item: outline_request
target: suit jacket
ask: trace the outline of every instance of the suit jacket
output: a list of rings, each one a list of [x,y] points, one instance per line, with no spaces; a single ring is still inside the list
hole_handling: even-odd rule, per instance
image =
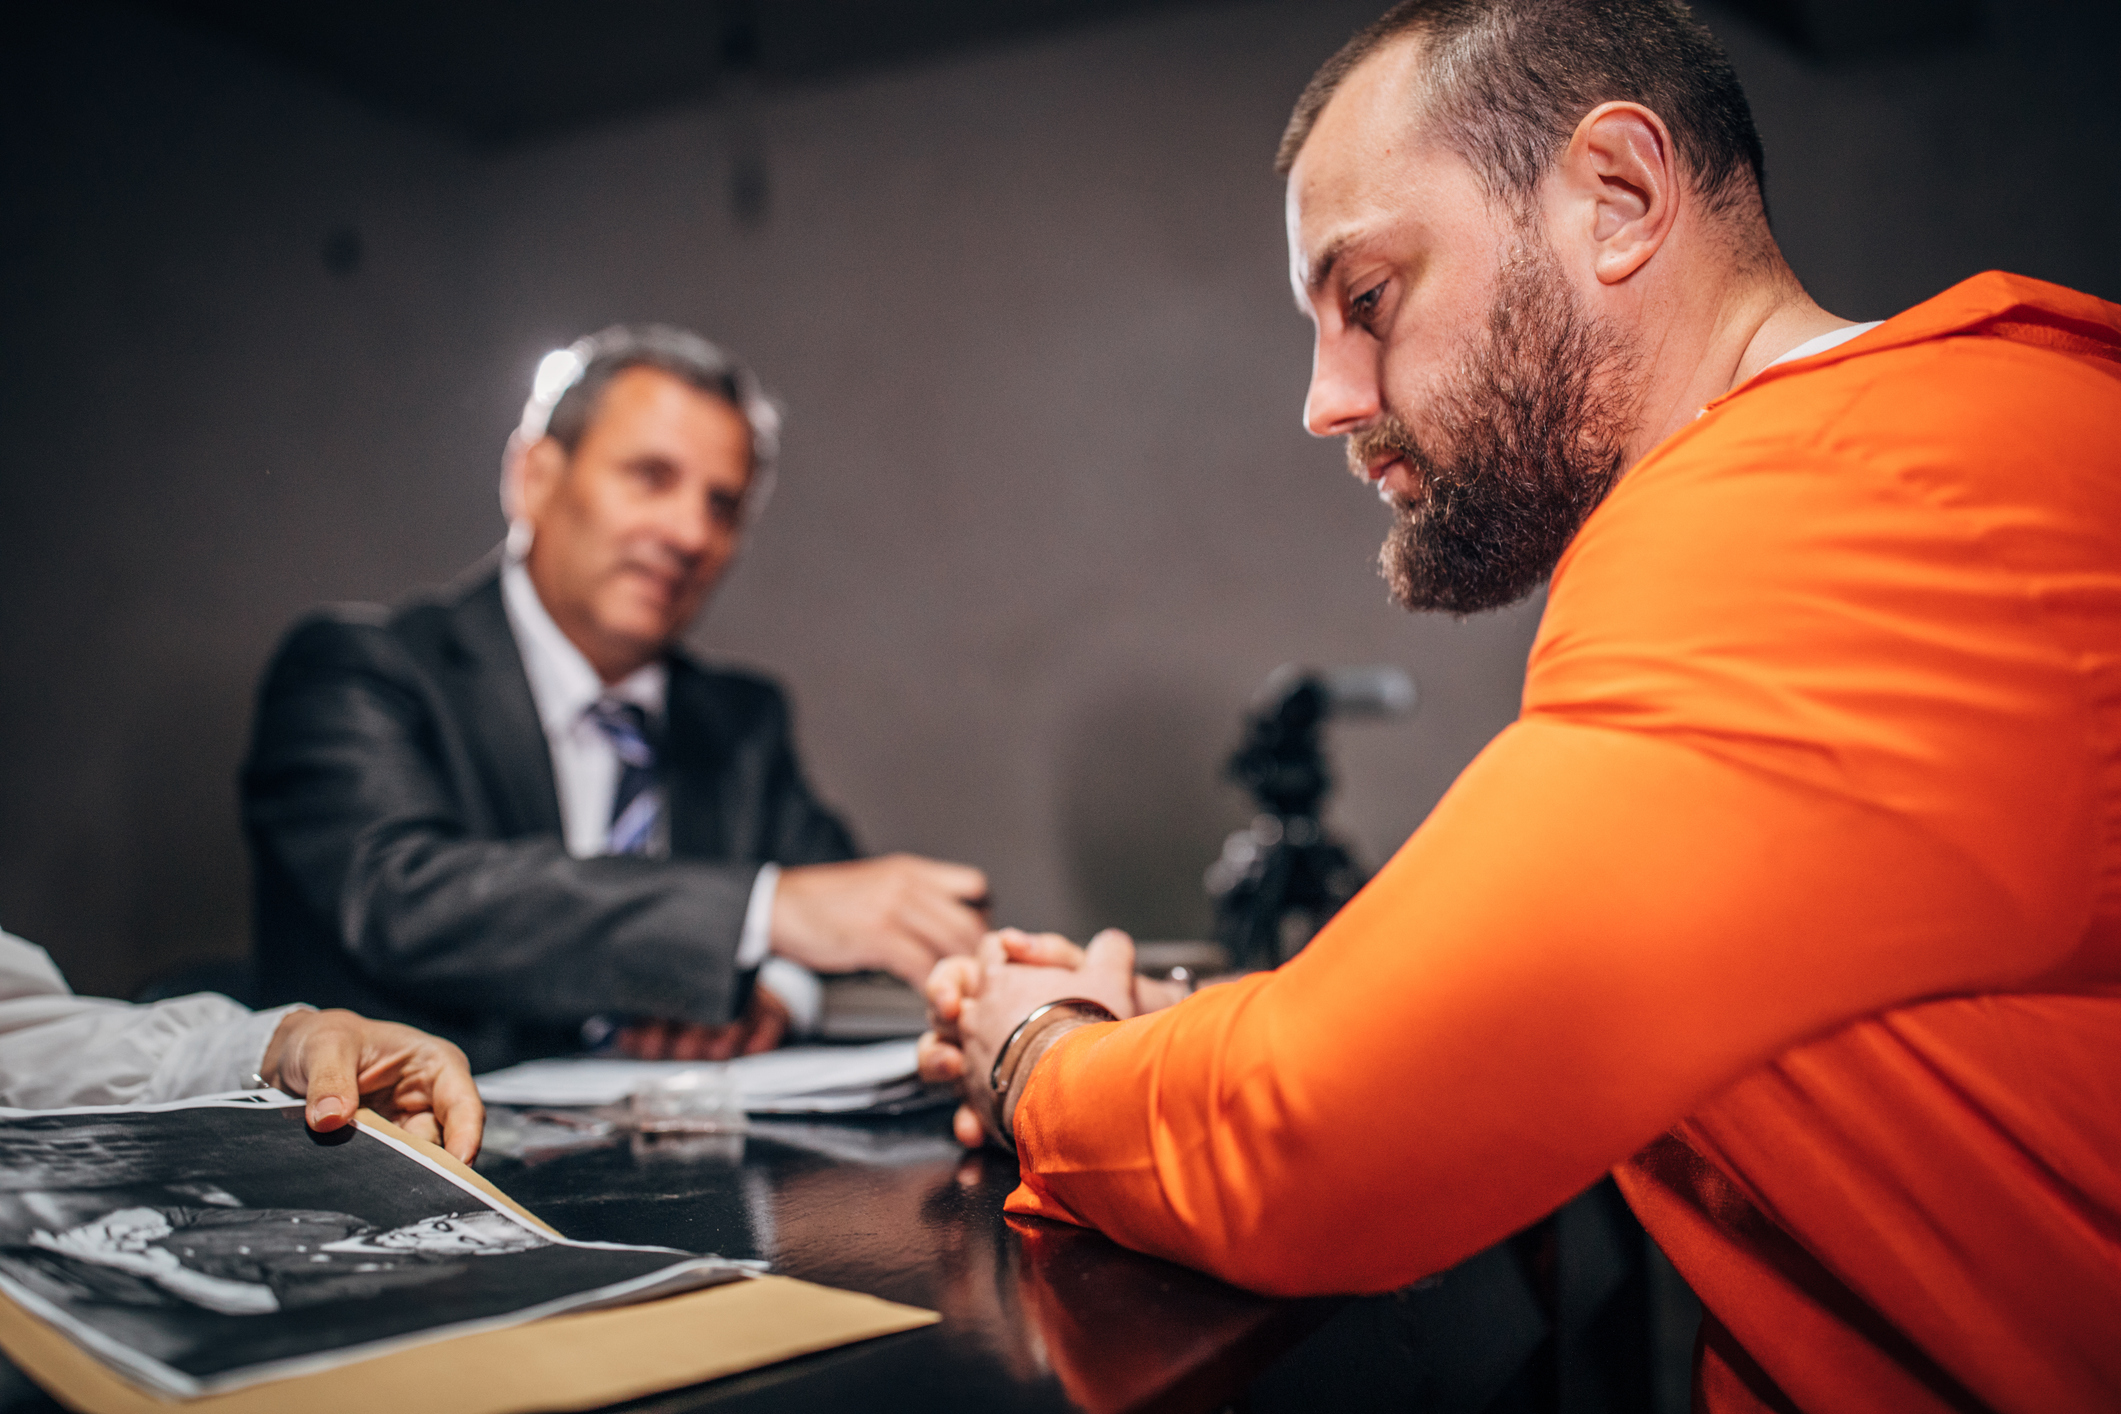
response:
[[[549,750],[503,605],[497,564],[489,559],[453,587],[393,612],[362,605],[318,612],[295,625],[276,652],[261,687],[252,746],[241,776],[242,810],[253,869],[255,942],[260,984],[267,997],[342,1006],[419,1026],[457,1041],[480,1069],[578,1048],[581,1022],[599,1013],[727,1022],[738,992],[732,963],[759,864],[799,865],[848,859],[856,852],[847,828],[810,793],[795,757],[785,699],[773,683],[745,674],[708,671],[677,652],[670,656],[665,728],[657,749],[669,814],[669,858],[573,858],[566,852]]]

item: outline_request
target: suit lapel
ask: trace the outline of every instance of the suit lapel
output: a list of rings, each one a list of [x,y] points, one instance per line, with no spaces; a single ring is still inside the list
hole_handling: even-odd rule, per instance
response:
[[[474,584],[450,611],[449,623],[458,671],[452,685],[462,711],[460,718],[499,808],[505,832],[511,834],[563,833],[550,753],[513,634],[508,625],[497,569]]]
[[[670,853],[676,858],[727,858],[731,842],[727,838],[718,783],[723,777],[729,734],[709,678],[679,654],[670,656],[666,703],[667,731],[663,747],[665,763],[664,779],[670,811]]]

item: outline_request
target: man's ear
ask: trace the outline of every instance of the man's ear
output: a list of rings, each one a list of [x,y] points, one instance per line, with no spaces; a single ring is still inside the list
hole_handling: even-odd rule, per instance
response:
[[[504,465],[502,496],[504,513],[511,522],[537,522],[564,472],[567,460],[565,451],[554,438],[547,436],[525,446],[512,439]]]
[[[1675,223],[1679,182],[1672,137],[1661,119],[1640,104],[1610,101],[1595,108],[1580,121],[1559,164],[1559,193],[1566,219],[1561,234],[1587,256],[1592,274],[1603,284],[1617,284],[1632,275],[1656,253]]]

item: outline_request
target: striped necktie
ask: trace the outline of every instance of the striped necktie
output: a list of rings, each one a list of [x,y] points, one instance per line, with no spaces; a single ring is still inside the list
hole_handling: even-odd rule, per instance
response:
[[[661,792],[656,786],[655,753],[646,733],[646,714],[640,706],[606,697],[592,704],[586,713],[611,741],[621,766],[614,794],[606,851],[610,855],[642,855],[650,852],[661,807]]]

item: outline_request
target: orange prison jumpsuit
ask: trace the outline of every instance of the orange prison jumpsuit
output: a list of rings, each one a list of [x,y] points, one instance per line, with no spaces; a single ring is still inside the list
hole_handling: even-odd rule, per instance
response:
[[[2121,1409],[2121,306],[1997,272],[1972,279],[1834,350],[1764,371],[1654,449],[1589,519],[1557,569],[1529,666],[1522,715],[1475,760],[1397,856],[1301,955],[1277,971],[1209,990],[1164,1013],[1069,1034],[1034,1073],[1015,1120],[1024,1179],[1009,1209],[1092,1225],[1129,1244],[1270,1292],[1379,1291],[1446,1267],[1553,1209],[1608,1169],[1707,1307],[1696,1393],[1710,1410]]]

